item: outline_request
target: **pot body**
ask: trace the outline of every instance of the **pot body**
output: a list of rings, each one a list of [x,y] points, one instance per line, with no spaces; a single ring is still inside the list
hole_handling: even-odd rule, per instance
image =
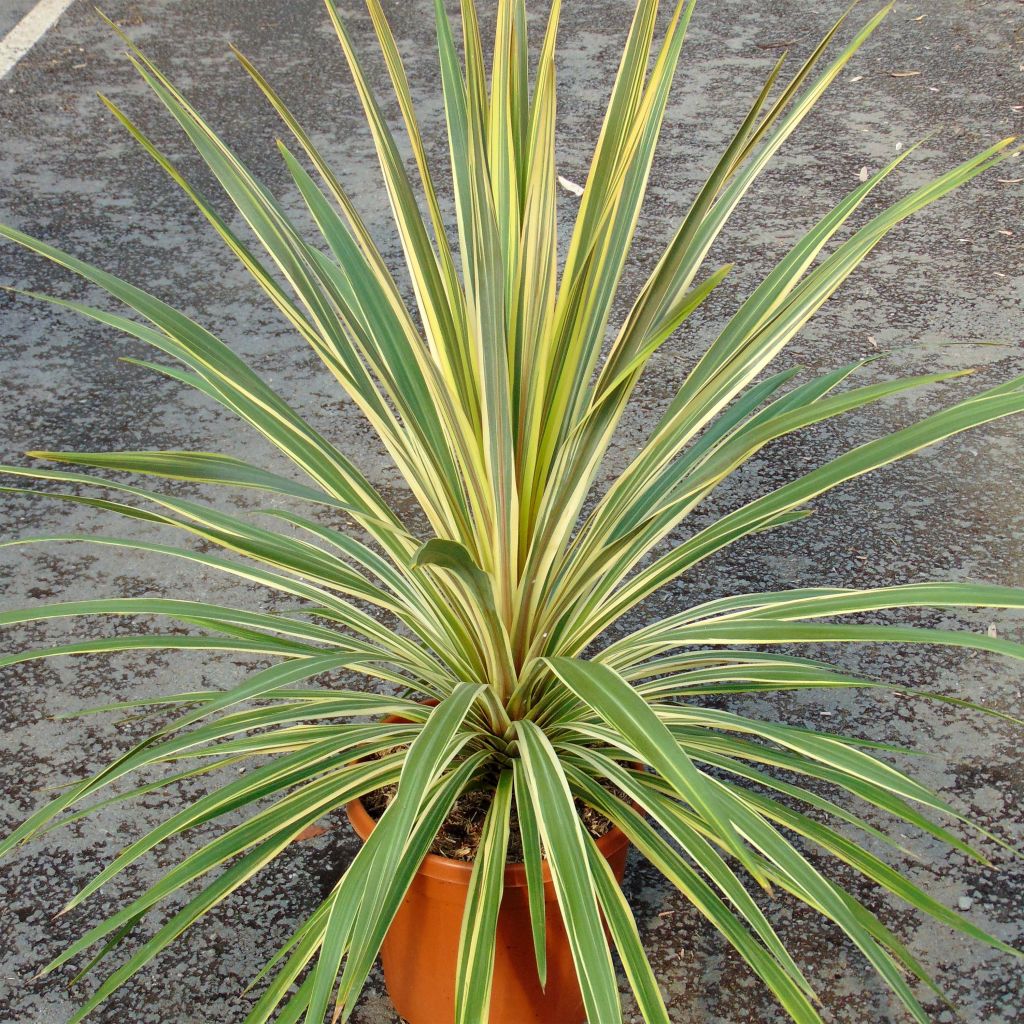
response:
[[[473,864],[428,854],[410,886],[383,943],[381,955],[387,989],[398,1014],[411,1024],[454,1024],[456,969],[463,913]],[[546,912],[547,984],[542,990],[536,971],[524,866],[513,864],[506,867],[504,890],[497,925],[495,962],[489,1024],[583,1024],[585,1011],[569,946],[546,863],[544,869]],[[628,850],[628,839],[615,828],[598,840],[598,846],[621,883]],[[365,840],[376,824],[359,800],[347,805],[348,816],[358,834]]]

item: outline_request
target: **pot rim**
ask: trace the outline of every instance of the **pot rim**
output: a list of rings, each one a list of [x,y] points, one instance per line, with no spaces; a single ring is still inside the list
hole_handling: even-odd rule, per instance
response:
[[[418,872],[435,879],[468,886],[475,861],[458,860],[428,852],[419,866]],[[359,798],[346,804],[346,812],[350,822],[360,838],[364,843],[378,823],[369,813]],[[607,859],[622,850],[628,843],[627,835],[614,825],[611,830],[595,840],[598,848]],[[527,886],[525,865],[521,862],[506,863],[504,875],[504,886],[512,888]],[[542,864],[542,876],[545,883],[552,881],[546,859]]]

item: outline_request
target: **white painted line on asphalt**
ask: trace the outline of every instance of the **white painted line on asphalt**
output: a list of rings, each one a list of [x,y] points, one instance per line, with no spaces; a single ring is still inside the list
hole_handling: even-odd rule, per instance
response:
[[[53,25],[74,0],[40,0],[15,26],[0,42],[0,79],[6,76],[18,62]]]

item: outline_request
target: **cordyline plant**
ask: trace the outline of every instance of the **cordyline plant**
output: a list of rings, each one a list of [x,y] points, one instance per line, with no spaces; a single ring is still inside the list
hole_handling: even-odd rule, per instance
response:
[[[608,642],[608,630],[656,591],[733,542],[802,518],[820,493],[966,429],[1024,410],[1024,377],[1009,381],[844,454],[681,538],[677,528],[728,476],[775,438],[955,373],[848,386],[862,361],[795,385],[795,369],[761,373],[893,226],[1013,153],[1005,139],[890,206],[822,253],[905,154],[861,184],[799,240],[710,342],[623,473],[596,494],[597,473],[644,368],[728,272],[701,273],[708,252],[740,199],[887,13],[875,14],[824,71],[817,70],[838,24],[785,85],[776,64],[624,319],[605,343],[692,4],[680,3],[656,45],[657,0],[639,0],[560,273],[556,242],[555,45],[560,3],[552,4],[531,90],[524,0],[500,0],[489,79],[473,2],[461,3],[462,60],[441,0],[435,13],[459,235],[449,240],[402,63],[378,0],[367,3],[416,162],[411,176],[338,13],[327,6],[366,113],[416,299],[411,309],[338,176],[259,70],[238,57],[296,139],[279,152],[322,238],[311,240],[157,68],[132,46],[129,60],[182,128],[250,228],[243,238],[112,101],[106,105],[192,201],[373,426],[410,488],[434,535],[415,537],[360,470],[209,331],[151,294],[9,227],[1,234],[98,285],[143,319],[49,298],[154,347],[171,362],[139,363],[215,399],[280,449],[307,478],[301,483],[228,456],[199,451],[31,452],[52,461],[267,492],[321,512],[262,508],[278,529],[161,492],[79,472],[7,466],[8,474],[113,491],[113,498],[7,486],[178,529],[204,542],[200,549],[90,535],[33,537],[20,542],[84,541],[180,558],[302,602],[278,615],[174,598],[106,598],[6,612],[4,624],[93,615],[159,616],[197,629],[89,640],[7,656],[5,664],[67,654],[166,648],[250,652],[279,660],[235,687],[118,704],[184,712],[91,778],[68,787],[4,841],[3,851],[100,806],[254,759],[259,765],[193,801],[124,850],[68,904],[70,910],[160,844],[233,811],[250,816],[193,852],[142,894],[77,940],[47,971],[96,949],[87,971],[136,933],[161,903],[196,882],[200,886],[110,974],[72,1019],[81,1020],[195,922],[282,853],[306,827],[366,793],[397,783],[397,793],[350,867],[263,973],[272,977],[246,1021],[348,1018],[406,888],[460,793],[493,792],[471,884],[456,984],[459,1023],[487,1020],[496,921],[514,804],[528,876],[538,972],[546,975],[541,860],[546,857],[591,1024],[622,1021],[604,919],[646,1022],[669,1020],[629,908],[577,812],[574,800],[600,810],[723,935],[797,1022],[819,1021],[814,992],[746,885],[784,891],[836,924],[919,1022],[928,1019],[911,982],[934,987],[921,965],[865,905],[814,866],[803,851],[804,839],[941,924],[1013,953],[826,822],[832,819],[891,846],[897,842],[855,812],[818,794],[822,781],[982,862],[985,858],[940,822],[966,820],[948,802],[876,756],[878,745],[710,707],[705,697],[833,687],[908,692],[807,658],[760,651],[765,644],[884,642],[943,644],[1024,658],[1024,645],[969,632],[842,621],[853,613],[905,607],[1024,607],[1024,592],[998,586],[928,583],[864,590],[818,588],[737,595],[686,608]],[[171,765],[175,773],[92,802],[131,771]],[[374,691],[341,684],[350,672],[389,684]]]

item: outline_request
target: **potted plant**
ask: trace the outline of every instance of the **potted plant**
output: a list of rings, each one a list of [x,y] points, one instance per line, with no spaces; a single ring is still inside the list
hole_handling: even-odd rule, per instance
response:
[[[947,824],[961,815],[862,740],[747,716],[716,706],[713,696],[836,687],[945,698],[842,672],[822,660],[763,650],[774,645],[920,641],[1024,657],[1024,646],[991,635],[846,621],[853,613],[913,606],[1024,608],[1024,591],[996,586],[928,582],[866,590],[823,588],[736,594],[608,634],[649,596],[738,540],[802,519],[817,495],[959,432],[1024,410],[1024,379],[1013,379],[848,452],[681,536],[676,529],[729,475],[774,439],[954,373],[853,385],[860,362],[796,383],[796,369],[764,370],[893,226],[1016,152],[1006,139],[876,213],[838,243],[833,240],[906,153],[859,185],[806,232],[710,342],[625,470],[601,490],[596,475],[646,364],[729,273],[703,270],[710,246],[757,176],[888,12],[882,9],[827,59],[839,22],[788,82],[778,61],[621,324],[608,328],[693,2],[680,2],[656,34],[657,0],[639,0],[561,268],[554,141],[556,0],[532,72],[523,0],[500,0],[489,75],[473,2],[461,3],[462,59],[442,0],[435,8],[458,235],[450,239],[397,48],[378,0],[367,1],[416,164],[408,169],[336,9],[327,5],[369,122],[412,283],[411,304],[334,171],[270,84],[242,54],[237,56],[295,138],[280,154],[321,238],[309,239],[159,69],[131,44],[129,58],[205,161],[249,228],[242,237],[115,103],[106,106],[187,195],[363,413],[407,482],[431,534],[417,537],[348,456],[298,414],[215,335],[158,298],[8,226],[0,234],[103,288],[136,318],[43,295],[155,348],[166,361],[146,364],[226,407],[291,459],[302,481],[224,455],[194,451],[29,452],[50,462],[265,492],[269,525],[112,476],[10,465],[6,474],[57,484],[38,493],[182,531],[203,542],[193,548],[96,536],[27,538],[24,543],[76,539],[186,560],[297,602],[291,610],[261,614],[197,599],[111,597],[4,612],[4,625],[87,615],[153,616],[188,628],[20,651],[2,662],[145,647],[251,652],[274,660],[237,687],[111,705],[173,714],[150,738],[43,806],[0,845],[3,853],[104,801],[129,799],[230,765],[248,766],[131,844],[69,902],[73,908],[165,841],[234,811],[249,815],[172,867],[161,880],[72,944],[46,971],[93,952],[88,971],[125,944],[135,944],[71,1019],[79,1022],[152,958],[320,820],[346,807],[365,843],[324,901],[267,967],[268,980],[246,1021],[346,1019],[383,944],[388,984],[410,1024],[527,1020],[621,1022],[613,946],[647,1022],[670,1020],[618,881],[630,842],[722,933],[796,1022],[819,1021],[813,989],[748,888],[784,893],[834,922],[919,1022],[928,1018],[908,979],[928,975],[871,910],[810,862],[804,839],[927,916],[1008,953],[1017,952],[924,892],[836,825],[888,840],[860,811],[822,797],[818,782],[980,858]],[[432,855],[467,804],[478,810],[468,861]],[[189,886],[189,897],[143,940],[133,938],[165,900]],[[139,769],[173,769],[110,797],[108,789]]]

